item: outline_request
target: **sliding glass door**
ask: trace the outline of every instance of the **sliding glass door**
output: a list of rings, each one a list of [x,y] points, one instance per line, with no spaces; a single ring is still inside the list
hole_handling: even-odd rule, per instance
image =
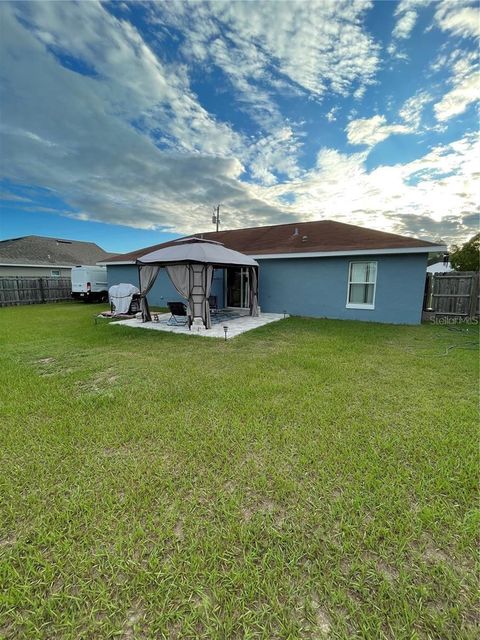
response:
[[[227,268],[226,287],[226,295],[227,307],[248,308],[249,306],[249,272],[248,268]]]

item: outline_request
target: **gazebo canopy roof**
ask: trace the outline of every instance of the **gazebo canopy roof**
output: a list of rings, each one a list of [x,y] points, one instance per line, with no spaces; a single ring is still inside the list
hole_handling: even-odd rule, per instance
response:
[[[257,261],[249,256],[227,248],[220,243],[193,237],[185,240],[180,240],[177,244],[145,254],[137,259],[137,264],[142,265],[156,265],[189,264],[193,263],[206,264],[216,267],[239,266],[249,267],[258,265]]]

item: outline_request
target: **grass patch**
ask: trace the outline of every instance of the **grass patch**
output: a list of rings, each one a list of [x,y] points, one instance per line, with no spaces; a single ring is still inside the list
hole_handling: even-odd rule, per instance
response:
[[[93,323],[91,306],[62,304],[1,309],[0,314],[0,497],[0,637],[48,639],[107,638],[183,639],[460,638],[477,638],[475,543],[479,517],[477,507],[478,456],[477,403],[478,353],[468,348],[479,338],[437,326],[406,327],[294,318],[274,323],[226,342]]]

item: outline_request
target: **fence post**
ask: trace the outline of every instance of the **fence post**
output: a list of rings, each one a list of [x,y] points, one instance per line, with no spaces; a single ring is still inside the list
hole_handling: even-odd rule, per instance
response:
[[[43,279],[41,276],[39,279],[39,284],[41,300],[41,304],[45,302],[45,295],[44,288]]]
[[[433,279],[433,274],[427,272],[424,292],[424,296],[422,310],[425,311],[431,311],[432,304],[431,299]]]
[[[477,308],[479,291],[480,273],[476,273],[472,274],[472,283],[470,292],[469,309],[469,317],[472,318],[477,315]]]

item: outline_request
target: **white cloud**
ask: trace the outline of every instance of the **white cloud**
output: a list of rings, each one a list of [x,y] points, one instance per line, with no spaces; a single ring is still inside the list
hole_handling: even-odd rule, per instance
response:
[[[108,103],[111,114],[127,120],[135,120],[143,128],[157,133],[160,141],[167,146],[192,152],[196,151],[214,155],[228,154],[241,145],[240,137],[229,126],[214,121],[196,100],[190,89],[185,69],[179,65],[167,65],[161,62],[143,40],[138,31],[127,21],[117,19],[96,2],[76,4],[70,3],[39,3],[17,4],[17,11],[23,20],[27,21],[39,41],[58,54],[66,54],[80,60],[94,71],[102,81],[96,83],[96,93]]]
[[[29,198],[5,191],[0,191],[0,200],[5,201],[19,202],[26,203],[31,203],[31,202],[30,198]]]
[[[331,123],[336,121],[337,120],[337,116],[336,115],[338,111],[338,107],[333,107],[326,113],[325,117],[327,120],[327,121]]]
[[[478,3],[471,0],[457,0],[456,2],[451,0],[441,0],[436,6],[435,19],[438,26],[444,31],[448,31],[457,36],[466,37],[480,37],[480,16]]]
[[[370,118],[363,118],[350,121],[346,128],[348,142],[353,145],[365,145],[372,147],[381,142],[393,134],[406,134],[419,132],[424,107],[434,99],[432,95],[426,91],[421,90],[406,100],[400,109],[398,115],[404,123],[396,123],[388,124],[385,115],[377,115]],[[386,105],[390,107],[389,102],[388,100]]]
[[[446,240],[451,242],[459,238],[464,239],[476,232],[476,224],[480,194],[476,179],[480,146],[478,134],[471,134],[453,143],[436,147],[417,160],[402,165],[380,166],[369,172],[365,167],[366,152],[347,155],[332,149],[322,149],[318,156],[317,167],[306,174],[301,181],[273,187],[268,191],[278,199],[286,193],[295,193],[295,204],[291,206],[304,219],[331,218],[342,221],[380,228],[390,231]]]
[[[392,34],[393,41],[387,46],[387,52],[393,57],[406,60],[409,57],[403,52],[398,50],[398,41],[405,40],[410,37],[418,19],[418,11],[429,4],[432,0],[401,0],[397,4],[394,14],[397,19]]]
[[[244,165],[255,179],[267,184],[275,183],[278,174],[294,178],[298,173],[296,156],[301,145],[295,131],[288,138],[278,133],[290,129],[265,86],[308,92],[318,95],[327,90],[345,94],[354,81],[363,92],[364,83],[371,82],[378,63],[378,47],[362,29],[361,18],[371,3],[362,0],[353,4],[344,0],[336,3],[282,3],[277,6],[278,19],[272,22],[270,6],[260,3],[251,4],[226,2],[194,4],[174,3],[152,6],[155,21],[159,13],[164,21],[182,30],[186,38],[184,49],[197,61],[220,66],[233,84],[235,98],[263,127],[256,140],[247,139],[227,124],[214,119],[200,104],[191,89],[185,65],[162,62],[134,26],[125,19],[118,19],[97,2],[73,4],[59,3],[23,3],[13,9],[30,28],[23,36],[31,35],[48,50],[50,60],[66,55],[81,62],[87,68],[87,76],[57,72],[58,84],[75,84],[78,90],[96,93],[92,103],[124,124],[135,124],[142,134],[159,146],[173,152],[237,158],[236,166]],[[60,140],[60,131],[55,132],[44,120],[50,138]],[[20,115],[12,114],[12,121],[19,121]],[[41,119],[34,115],[33,122]]]
[[[403,124],[387,124],[385,116],[381,115],[377,115],[370,118],[364,118],[350,121],[346,128],[348,142],[353,145],[365,145],[372,147],[387,138],[393,134],[403,134],[411,132],[411,127]]]
[[[364,85],[362,85],[356,89],[353,94],[353,98],[356,100],[361,100],[364,96],[366,92],[366,88],[368,88]]]
[[[191,213],[195,206],[209,210],[212,202],[222,201],[229,205],[233,227],[241,219],[246,222],[269,220],[280,211],[258,198],[238,179],[244,169],[239,158],[251,154],[245,141],[228,127],[213,120],[194,99],[180,69],[176,75],[160,63],[149,49],[143,46],[137,33],[117,22],[101,6],[90,3],[65,7],[62,3],[38,3],[29,15],[35,33],[18,23],[9,6],[2,4],[2,56],[6,79],[2,98],[1,169],[3,177],[15,182],[41,186],[60,196],[86,218],[147,228],[157,227],[188,231],[198,229],[198,214]],[[63,67],[44,45],[46,39],[61,48],[71,32],[72,54],[92,64],[98,75],[93,77],[79,74]],[[132,126],[131,119],[135,116],[143,121],[141,130]],[[69,13],[85,8],[86,16]],[[39,37],[40,26],[42,33],[51,33],[52,38]],[[164,148],[160,150],[153,142],[159,138]],[[60,28],[63,18],[69,28]]]
[[[473,51],[461,53],[461,50],[456,49],[447,56],[440,58],[435,61],[434,70],[437,71],[446,67],[450,69],[451,75],[448,83],[452,86],[434,106],[436,118],[439,122],[444,122],[452,118],[465,112],[468,107],[479,99],[480,95],[480,77],[478,59],[477,53]]]
[[[411,130],[417,130],[420,126],[423,108],[434,99],[432,95],[426,91],[423,90],[418,92],[413,96],[406,100],[399,112],[399,115]]]
[[[453,89],[444,95],[440,101],[434,105],[434,109],[437,120],[442,122],[462,113],[467,109],[469,105],[477,101],[480,96],[480,73],[474,72],[469,75],[460,79],[455,85]]]
[[[404,13],[401,16],[398,20],[395,26],[392,34],[394,38],[403,39],[408,38],[416,22],[418,16],[417,11],[409,10]]]
[[[294,133],[291,127],[285,126],[265,137],[259,139],[251,149],[252,156],[252,160],[249,164],[250,170],[253,176],[263,184],[271,185],[277,183],[278,179],[272,172],[272,166],[278,172],[289,178],[295,177],[299,175],[300,171],[296,163],[297,151],[300,145],[299,141],[295,138]]]
[[[464,60],[471,56],[462,49],[454,49],[451,51],[441,51],[436,57],[430,65],[430,71],[435,74],[442,71],[447,68],[452,68],[455,63],[460,60]]]
[[[211,63],[221,68],[238,88],[244,88],[244,98],[252,86],[252,80],[263,80],[268,86],[274,73],[281,73],[292,83],[317,96],[321,96],[327,91],[342,95],[348,94],[353,83],[359,82],[363,85],[372,82],[379,63],[379,47],[362,27],[362,16],[373,4],[368,0],[326,2],[315,0],[307,2],[234,2],[218,0],[212,3],[163,3],[155,6],[157,19],[182,29],[186,38],[185,51],[198,60]],[[184,30],[184,20],[188,13],[188,29]]]
[[[446,82],[449,88],[434,106],[435,118],[441,123],[446,122],[453,117],[464,113],[468,107],[480,98],[480,79],[479,74],[478,51],[456,48],[455,49],[440,53],[430,66],[432,73],[437,74],[447,72],[451,75]],[[447,125],[436,125],[441,128]]]

